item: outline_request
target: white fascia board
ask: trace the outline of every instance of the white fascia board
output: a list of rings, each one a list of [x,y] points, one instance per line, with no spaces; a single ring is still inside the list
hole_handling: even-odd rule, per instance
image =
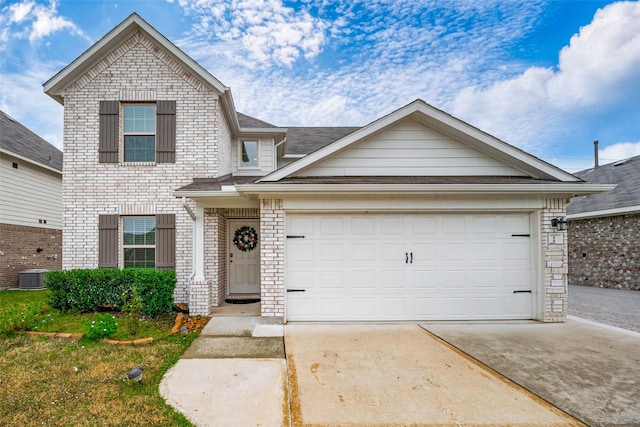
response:
[[[62,171],[47,165],[35,161],[26,157],[17,154],[2,148],[0,148],[0,153],[6,154],[19,160],[24,161],[31,164],[44,169],[48,170],[62,176]]]
[[[640,213],[640,205],[632,206],[617,208],[595,211],[585,212],[567,215],[567,220],[575,220],[593,218],[598,217],[615,216],[620,215]]]
[[[488,134],[418,99],[410,104],[395,111],[336,141],[321,149],[262,178],[260,182],[274,182],[291,175],[347,147],[352,144],[380,131],[389,126],[411,115],[416,115],[416,120],[422,122],[438,131],[451,135],[456,133],[464,136],[466,140],[470,139],[488,147],[494,152],[505,156],[501,160],[533,177],[532,171],[539,171],[537,178],[548,177],[565,182],[580,182],[579,178],[539,159]],[[514,160],[528,168],[519,167]],[[481,147],[474,146],[473,148],[483,151]],[[483,150],[490,156],[489,150]]]
[[[238,132],[239,136],[245,135],[250,136],[248,135],[265,134],[280,134],[288,132],[288,128],[249,128],[241,127]]]
[[[75,80],[110,53],[115,48],[139,29],[145,32],[185,66],[199,76],[221,95],[230,90],[216,78],[176,46],[138,15],[133,13],[53,77],[43,84],[43,88],[46,93],[60,103],[64,105],[64,90]]]
[[[509,194],[529,194],[533,193],[549,195],[559,195],[570,197],[577,195],[600,193],[613,189],[616,185],[602,184],[583,184],[570,182],[555,184],[411,184],[280,184],[248,184],[236,185],[236,190],[241,194],[316,194],[320,193],[329,194],[423,194],[446,193],[492,194],[496,193]]]

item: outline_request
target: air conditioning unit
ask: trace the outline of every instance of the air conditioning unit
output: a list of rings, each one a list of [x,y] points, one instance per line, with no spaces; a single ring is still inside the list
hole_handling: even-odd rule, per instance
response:
[[[19,273],[19,289],[44,289],[44,280],[45,274],[50,270],[44,269],[32,269]]]

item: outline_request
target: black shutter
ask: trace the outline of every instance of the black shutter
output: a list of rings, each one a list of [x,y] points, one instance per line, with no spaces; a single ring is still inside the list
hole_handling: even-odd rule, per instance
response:
[[[161,269],[168,269],[175,270],[175,254],[176,250],[175,227],[175,214],[158,214],[156,217],[156,268]]]
[[[176,124],[176,101],[157,101],[156,112],[157,116],[156,125],[156,163],[175,163]]]
[[[99,134],[99,163],[118,163],[119,129],[119,101],[100,101],[100,106],[99,113],[100,117]]]
[[[103,268],[118,268],[118,231],[119,215],[99,215],[99,223],[98,227],[99,231],[99,254],[98,267]]]

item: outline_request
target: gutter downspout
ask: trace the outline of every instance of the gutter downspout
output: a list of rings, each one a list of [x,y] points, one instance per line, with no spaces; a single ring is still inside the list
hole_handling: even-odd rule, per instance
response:
[[[196,219],[196,215],[188,205],[186,201],[186,197],[184,195],[182,198],[182,205],[184,208],[189,214],[193,221],[197,220]]]

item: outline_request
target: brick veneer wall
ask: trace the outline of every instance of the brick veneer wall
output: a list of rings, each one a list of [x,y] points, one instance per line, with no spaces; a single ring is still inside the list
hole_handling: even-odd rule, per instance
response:
[[[285,314],[284,263],[285,218],[282,199],[265,199],[261,201],[260,214],[260,224],[261,240],[260,244],[261,256],[261,315],[267,317],[280,317],[284,319]]]
[[[569,284],[578,285],[621,289],[628,290],[640,290],[640,214],[571,220],[568,225],[569,241]]]
[[[541,224],[540,241],[543,258],[543,264],[542,291],[544,296],[543,300],[542,321],[547,322],[566,322],[567,312],[567,281],[568,265],[567,232],[554,229],[551,225],[551,219],[560,216],[565,217],[567,201],[563,199],[546,199],[541,214]]]
[[[189,302],[189,277],[192,271],[192,237],[193,221],[173,194],[174,190],[191,182],[193,177],[219,177],[218,158],[218,145],[230,144],[228,132],[221,136],[218,131],[222,119],[217,94],[142,33],[138,32],[125,41],[121,46],[93,67],[65,91],[64,142],[65,158],[63,180],[64,227],[63,268],[95,268],[98,264],[98,214],[136,215],[153,215],[163,213],[176,215],[176,270],[178,282],[174,297],[177,302]],[[176,162],[160,164],[98,164],[99,100],[141,101],[176,100]]]
[[[4,224],[0,224],[0,289],[19,287],[19,273],[29,269],[39,269],[60,270],[62,266],[62,230]],[[37,248],[43,248],[41,252],[37,253]]]

